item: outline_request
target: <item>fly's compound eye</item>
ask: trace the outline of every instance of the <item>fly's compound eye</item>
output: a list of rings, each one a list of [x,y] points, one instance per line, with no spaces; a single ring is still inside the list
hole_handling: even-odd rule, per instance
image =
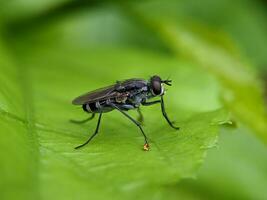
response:
[[[151,78],[151,90],[152,94],[156,96],[161,95],[164,93],[163,85],[162,85],[160,77],[156,76],[155,76]]]

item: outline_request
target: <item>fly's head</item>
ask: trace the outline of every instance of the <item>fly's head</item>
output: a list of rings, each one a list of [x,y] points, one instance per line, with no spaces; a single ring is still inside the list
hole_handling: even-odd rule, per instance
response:
[[[165,90],[164,88],[164,84],[171,86],[171,80],[163,80],[158,76],[157,75],[153,76],[150,80],[150,90],[153,96],[160,96],[164,95]]]

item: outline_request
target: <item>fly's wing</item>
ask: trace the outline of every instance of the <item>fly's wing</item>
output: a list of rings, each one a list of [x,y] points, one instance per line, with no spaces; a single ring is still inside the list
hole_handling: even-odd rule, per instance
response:
[[[120,96],[120,92],[122,95],[124,92],[142,88],[147,85],[147,81],[146,81],[142,79],[126,79],[128,80],[118,81],[117,82],[117,83],[113,85],[95,90],[80,96],[73,100],[72,103],[75,105],[81,105],[107,99]]]
[[[117,91],[121,91],[125,90],[132,91],[130,90],[140,89],[147,86],[147,84],[148,84],[146,80],[142,79],[132,78],[134,79],[127,79],[122,81],[118,81],[116,85]]]
[[[106,87],[95,90],[87,93],[76,98],[72,101],[72,104],[77,105],[82,105],[88,103],[90,103],[105,99],[113,97],[116,97],[116,93],[115,88],[116,85],[112,85],[107,87]]]

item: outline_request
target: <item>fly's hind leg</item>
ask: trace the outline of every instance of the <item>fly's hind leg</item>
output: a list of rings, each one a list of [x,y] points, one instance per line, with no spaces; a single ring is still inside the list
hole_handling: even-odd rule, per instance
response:
[[[70,120],[70,122],[77,124],[82,124],[87,122],[91,120],[95,117],[95,113],[91,113],[93,114],[89,117],[83,120]]]
[[[90,136],[88,140],[84,143],[74,148],[77,149],[78,149],[88,144],[97,134],[99,130],[100,123],[101,121],[102,113],[100,113],[99,116],[96,128],[94,133],[92,133],[94,134]]]

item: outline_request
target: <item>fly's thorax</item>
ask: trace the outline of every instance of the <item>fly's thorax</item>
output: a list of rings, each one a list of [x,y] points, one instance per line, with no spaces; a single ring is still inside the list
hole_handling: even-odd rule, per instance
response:
[[[149,92],[149,88],[148,87],[146,83],[146,85],[137,89],[131,90],[130,91],[119,94],[115,99],[115,102],[121,104],[128,104],[134,106],[134,107],[138,107],[145,98],[146,100]]]
[[[129,93],[122,93],[124,94],[120,94],[116,97],[115,98],[115,102],[120,103],[126,103],[127,100],[129,96]]]
[[[134,108],[135,106],[136,108],[140,106],[141,103],[147,99],[148,99],[148,97],[149,93],[147,92],[141,92],[143,93],[139,93],[135,95],[131,98],[131,102],[133,106],[134,104]]]

